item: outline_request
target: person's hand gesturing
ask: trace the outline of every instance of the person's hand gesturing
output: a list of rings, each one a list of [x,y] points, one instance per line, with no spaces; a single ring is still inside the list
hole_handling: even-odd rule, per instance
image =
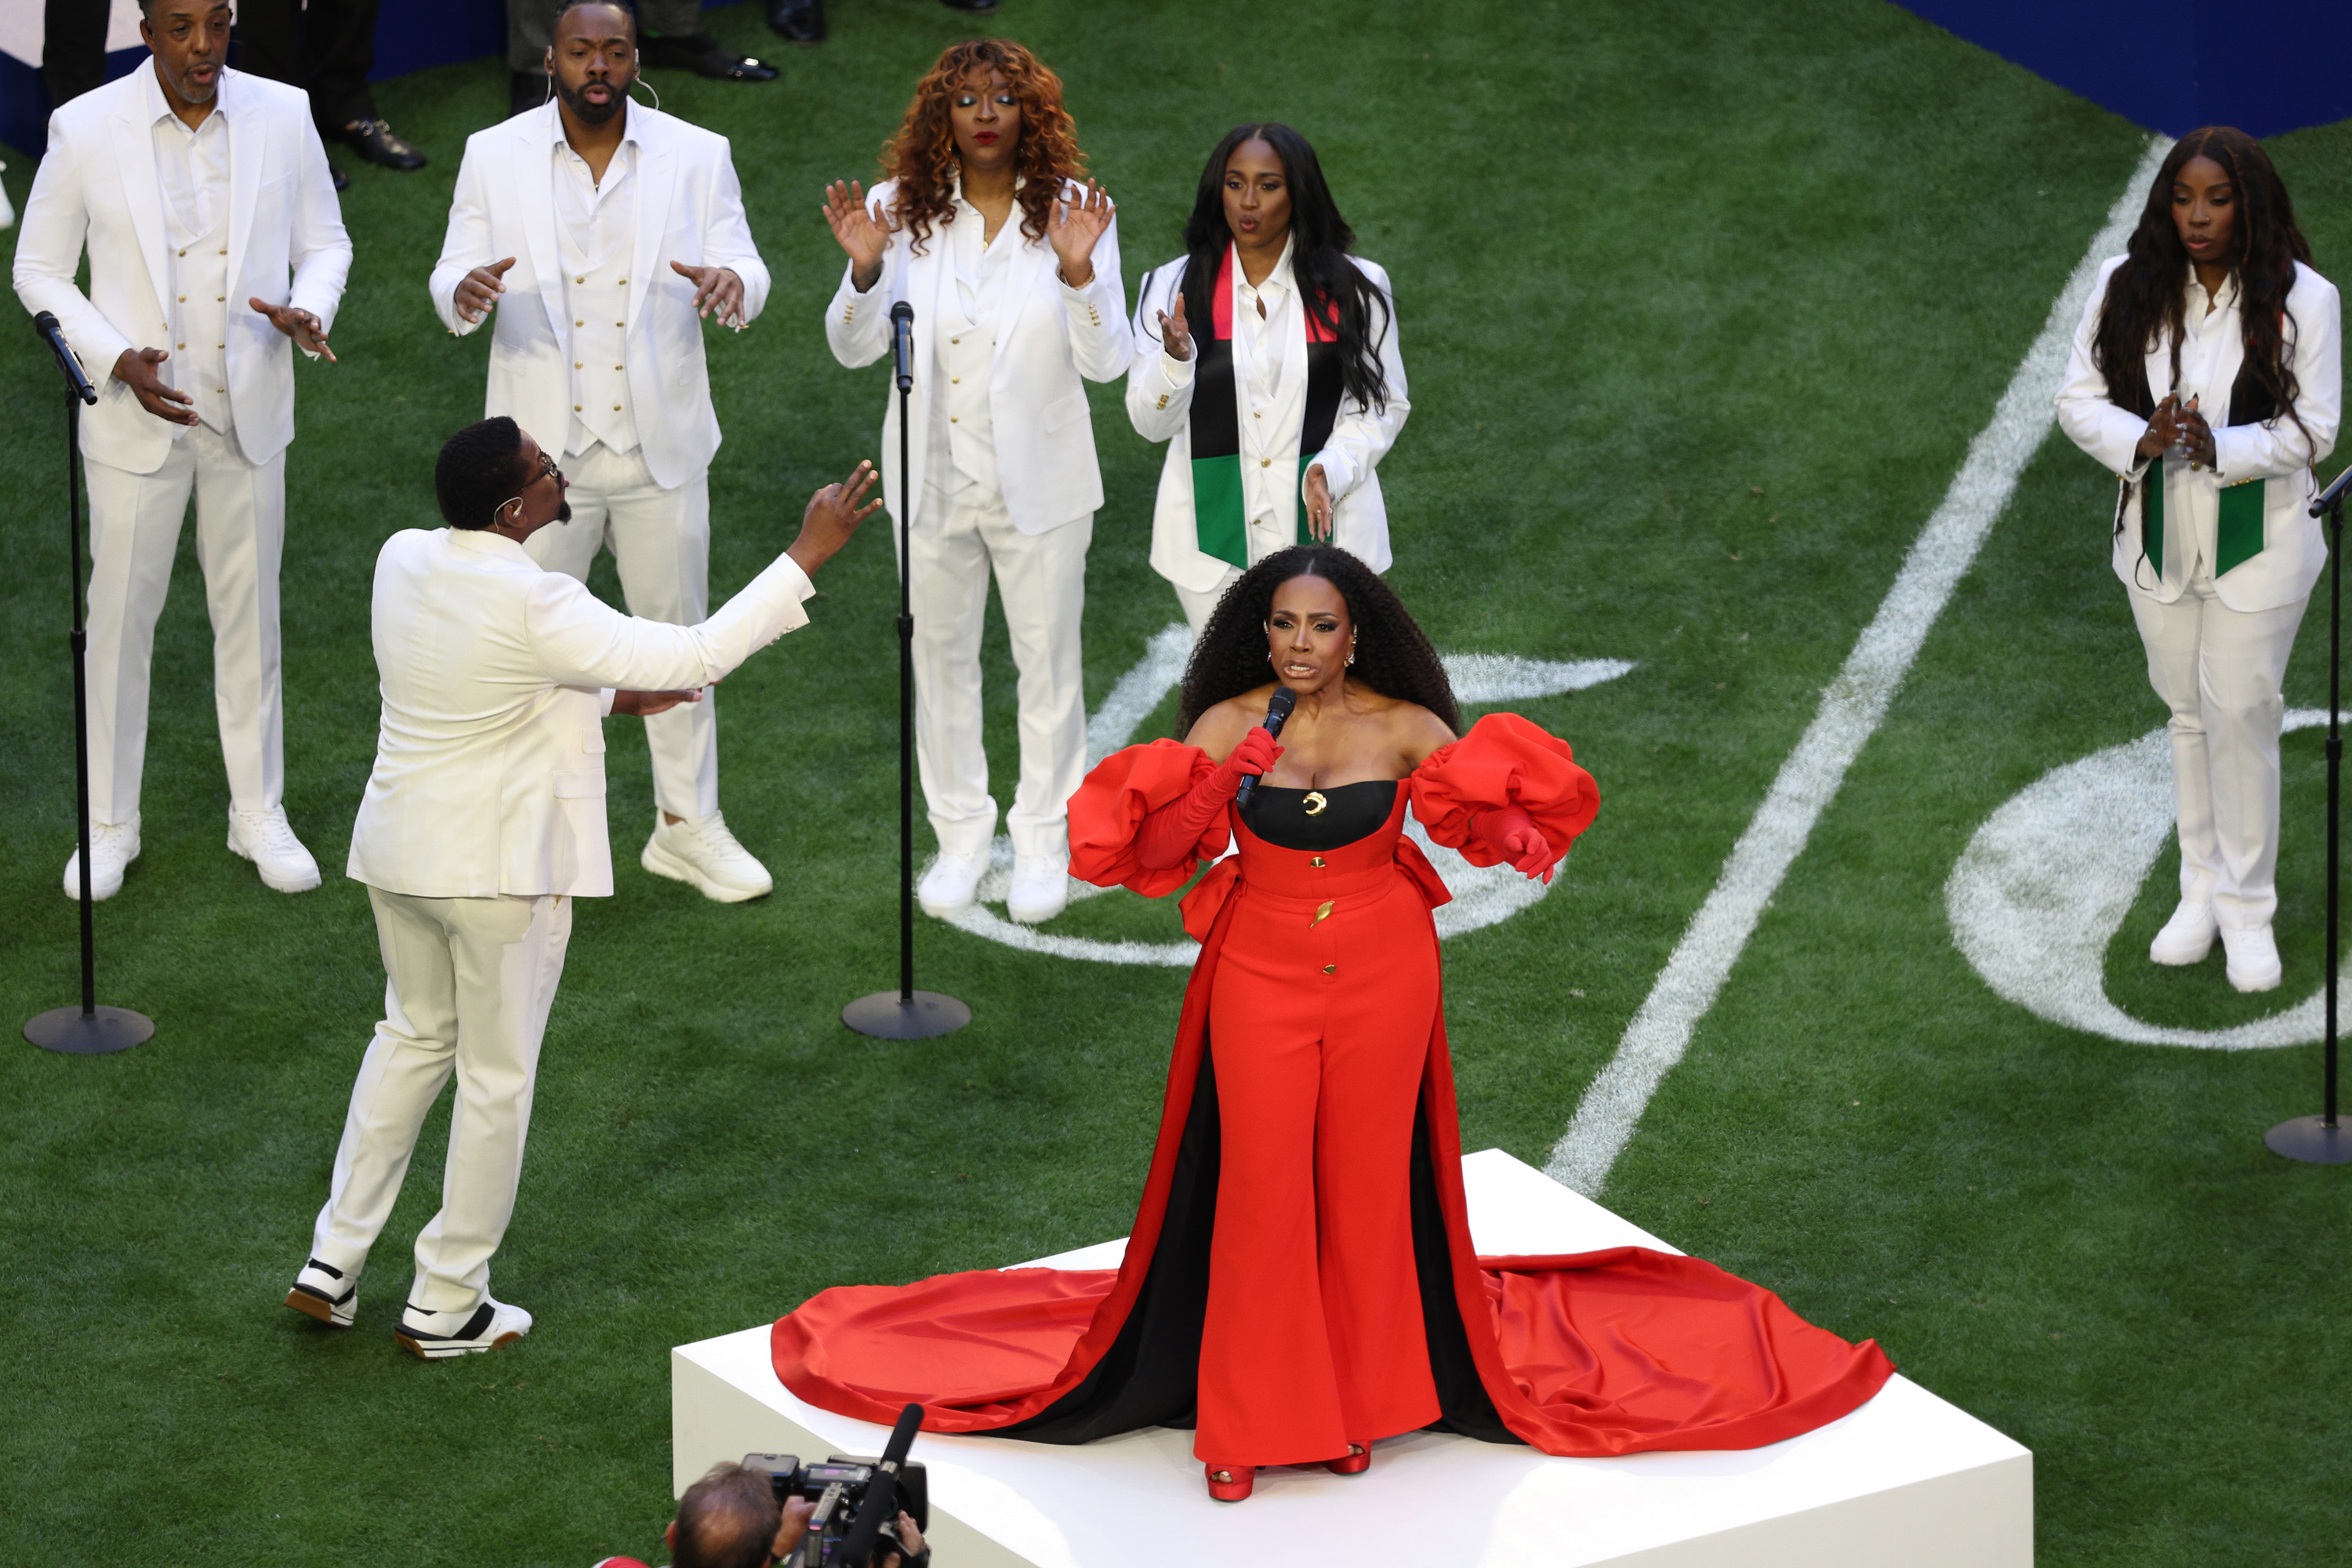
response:
[[[497,304],[505,289],[502,279],[505,273],[516,264],[516,258],[510,257],[487,266],[473,268],[459,282],[455,291],[455,304],[458,314],[469,323],[479,322]]]
[[[828,187],[823,211],[835,237],[853,263],[853,284],[860,293],[869,290],[879,278],[889,237],[877,206],[870,205],[859,182],[835,182]]]

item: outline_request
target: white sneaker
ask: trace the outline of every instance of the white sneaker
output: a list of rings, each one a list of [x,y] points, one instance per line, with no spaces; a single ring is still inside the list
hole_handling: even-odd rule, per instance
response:
[[[2211,904],[2195,902],[2184,898],[2152,942],[2148,954],[2152,963],[2163,965],[2182,966],[2200,963],[2209,955],[2217,932],[2217,920]]]
[[[350,1327],[356,1317],[357,1278],[311,1257],[299,1272],[285,1300],[285,1306],[334,1327]]]
[[[2242,930],[2221,928],[2220,933],[2225,952],[2225,974],[2232,987],[2242,993],[2268,991],[2281,985],[2283,969],[2270,924]]]
[[[394,1337],[401,1347],[424,1359],[445,1359],[491,1350],[515,1342],[530,1332],[534,1321],[524,1309],[497,1301],[486,1292],[475,1309],[455,1312],[427,1312],[412,1304],[404,1306]]]
[[[954,855],[942,851],[919,880],[917,889],[918,901],[924,912],[936,918],[945,918],[970,907],[974,901],[979,883],[989,868],[990,847],[984,845],[971,855]]]
[[[121,889],[127,865],[141,854],[140,824],[136,816],[129,823],[120,825],[90,824],[91,850],[91,895],[94,901],[108,900]],[[65,895],[78,901],[80,897],[80,852],[78,845],[67,862],[63,879]]]
[[[1040,923],[1062,913],[1068,902],[1068,878],[1066,858],[1016,858],[1008,897],[1007,912],[1013,921],[1030,924]]]
[[[714,901],[739,902],[768,895],[773,890],[772,878],[763,864],[741,846],[724,823],[722,812],[671,824],[657,808],[654,829],[641,855],[640,864],[648,873],[688,883]]]
[[[258,811],[242,811],[231,805],[228,815],[227,848],[255,864],[263,883],[276,891],[293,893],[319,888],[322,879],[316,859],[293,834],[282,806]]]

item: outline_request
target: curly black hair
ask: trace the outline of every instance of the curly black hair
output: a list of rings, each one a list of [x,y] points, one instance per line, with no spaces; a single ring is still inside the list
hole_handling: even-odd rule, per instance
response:
[[[1317,576],[1331,583],[1341,594],[1357,633],[1355,661],[1348,676],[1381,695],[1418,704],[1437,716],[1458,736],[1462,729],[1459,709],[1446,673],[1425,634],[1385,582],[1353,553],[1333,545],[1299,545],[1276,552],[1249,569],[1223,595],[1192,655],[1183,678],[1179,735],[1188,733],[1200,717],[1217,703],[1265,685],[1271,677],[1264,628],[1277,588],[1296,577]]]

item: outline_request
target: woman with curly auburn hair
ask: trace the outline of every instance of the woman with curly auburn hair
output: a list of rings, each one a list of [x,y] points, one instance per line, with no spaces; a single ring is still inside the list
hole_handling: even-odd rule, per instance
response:
[[[1150,565],[1171,584],[1197,634],[1225,589],[1254,562],[1292,544],[1331,541],[1383,572],[1391,563],[1386,511],[1376,468],[1401,432],[1410,409],[1388,275],[1376,264],[1353,254],[1354,234],[1340,214],[1311,144],[1290,126],[1262,121],[1235,127],[1220,141],[1204,166],[1185,232],[1185,255],[1147,275],[1139,289],[1126,406],[1138,434],[1170,446],[1155,507]]]
[[[868,195],[856,182],[835,183],[826,193],[825,217],[849,261],[825,319],[828,342],[845,367],[866,366],[889,353],[892,307],[912,306],[914,347],[908,474],[885,464],[887,505],[909,528],[919,769],[940,853],[918,889],[926,912],[943,917],[970,905],[989,862],[996,822],[982,742],[979,651],[989,577],[993,573],[1019,673],[1020,779],[1007,819],[1015,861],[1008,913],[1032,923],[1058,915],[1067,900],[1066,802],[1081,778],[1086,732],[1079,638],[1086,555],[1103,493],[1084,380],[1112,381],[1131,358],[1113,203],[1083,175],[1083,163],[1057,77],[1018,43],[983,39],[952,45],[925,77],[883,158],[887,178]],[[886,393],[883,450],[897,451],[898,397]]]
[[[2242,993],[2273,989],[2284,976],[2273,931],[2280,808],[2284,670],[2326,551],[2318,521],[2308,515],[2316,464],[2333,450],[2340,416],[2340,307],[2336,289],[2314,270],[2285,187],[2258,141],[2231,127],[2205,127],[2181,139],[2162,163],[2126,254],[2106,262],[2077,331],[2058,416],[2071,439],[2119,477],[2110,555],[2143,639],[2151,685],[2168,708],[2179,846],[2180,901],[2150,946],[2156,964],[2199,964],[2221,939],[2228,983]]]
[[[1243,574],[1203,629],[1185,679],[1186,739],[1130,747],[1103,761],[1070,804],[1076,875],[1160,897],[1212,868],[1181,900],[1186,929],[1202,945],[1180,1017],[1162,1120],[1140,1209],[1117,1270],[1010,1269],[945,1275],[901,1288],[840,1287],[818,1295],[774,1325],[772,1361],[784,1385],[817,1406],[874,1421],[921,1402],[927,1428],[1075,1444],[1146,1426],[1192,1426],[1211,1496],[1237,1502],[1269,1464],[1364,1472],[1376,1441],[1430,1427],[1563,1455],[1759,1447],[1837,1419],[1873,1395],[1893,1371],[1884,1353],[1807,1324],[1770,1294],[1693,1258],[1634,1247],[1563,1257],[1477,1258],[1469,1235],[1433,910],[1451,896],[1403,824],[1408,804],[1432,842],[1546,880],[1598,810],[1597,788],[1564,742],[1514,714],[1488,714],[1463,735],[1444,669],[1411,615],[1367,564],[1335,546],[1278,551]],[[1280,742],[1257,721],[1287,697]]]

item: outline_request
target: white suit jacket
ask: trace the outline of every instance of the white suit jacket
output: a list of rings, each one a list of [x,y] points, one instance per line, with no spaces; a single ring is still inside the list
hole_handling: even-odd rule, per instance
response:
[[[1133,347],[1126,324],[1116,217],[1092,252],[1094,278],[1085,289],[1070,289],[1057,279],[1058,260],[1047,240],[1020,237],[1003,288],[990,384],[1001,488],[1010,518],[1023,534],[1038,535],[1099,510],[1104,500],[1090,411],[1081,378],[1106,383],[1126,373]],[[891,349],[890,308],[902,298],[913,304],[912,437],[908,453],[910,488],[919,506],[924,492],[931,390],[939,362],[934,329],[941,315],[940,298],[955,285],[943,238],[936,225],[920,255],[913,255],[907,235],[894,234],[885,253],[881,278],[862,295],[853,287],[854,264],[847,266],[825,320],[826,339],[839,363],[853,369],[888,358]],[[881,464],[887,508],[897,520],[902,509],[898,439],[899,395],[894,382],[887,386]],[[897,182],[887,180],[868,194],[868,205],[892,211]],[[906,514],[910,527],[921,521],[919,512]],[[1007,223],[1022,221],[1018,206]]]
[[[2321,526],[2306,510],[2315,491],[2311,467],[2333,451],[2341,415],[2340,303],[2336,287],[2300,262],[2286,303],[2290,363],[2300,390],[2295,407],[2312,440],[2284,414],[2266,423],[2230,426],[2227,395],[2243,363],[2242,335],[2230,331],[2211,380],[2223,391],[2200,396],[2200,409],[2214,431],[2216,468],[2195,472],[2176,454],[2157,459],[2164,489],[2164,562],[2142,562],[2141,494],[2136,489],[2111,552],[2113,570],[2133,592],[2169,604],[2186,589],[2192,548],[2210,569],[2217,561],[2219,499],[2224,487],[2266,480],[2263,549],[2215,579],[2216,595],[2225,605],[2241,613],[2284,607],[2307,596],[2327,556]],[[2149,464],[2136,450],[2148,422],[2110,401],[2105,379],[2092,362],[2092,348],[2110,275],[2126,258],[2118,256],[2104,263],[2074,337],[2068,370],[2057,399],[2060,425],[2080,447],[2121,478],[2138,479]],[[2162,332],[2144,361],[2150,395],[2159,403],[2172,389],[2169,334]]]
[[[1163,578],[1193,592],[1208,592],[1221,581],[1229,563],[1197,548],[1189,421],[1197,357],[1172,371],[1158,333],[1159,312],[1172,313],[1187,265],[1181,258],[1146,276],[1133,324],[1135,356],[1126,394],[1131,425],[1146,440],[1170,444],[1155,505],[1150,564]],[[1385,409],[1375,410],[1343,393],[1328,442],[1311,459],[1323,465],[1333,501],[1333,542],[1382,573],[1392,563],[1387,516],[1375,467],[1391,447],[1410,412],[1390,279],[1379,264],[1351,257],[1388,308],[1378,352],[1389,394]],[[1302,300],[1297,331],[1287,348],[1282,383],[1297,393],[1291,400],[1303,418],[1307,361],[1306,312]],[[1238,374],[1234,379],[1238,426],[1249,429],[1248,387]],[[1196,342],[1209,331],[1208,323],[1191,323]]]
[[[628,131],[639,142],[636,241],[629,270],[625,363],[643,456],[656,484],[674,489],[706,469],[722,440],[710,395],[700,319],[691,305],[695,285],[669,263],[730,268],[742,279],[746,321],[761,313],[772,282],[749,230],[739,182],[726,138],[634,102],[627,108]],[[558,108],[553,101],[471,135],[459,170],[443,250],[428,283],[435,309],[452,333],[476,331],[455,309],[456,287],[471,269],[513,256],[494,321],[485,416],[510,416],[546,448],[561,452],[571,424],[571,340],[554,202],[552,149],[561,134]]]
[[[81,420],[82,451],[111,467],[135,473],[153,473],[169,454],[175,427],[148,413],[111,371],[125,349],[169,348],[167,220],[154,158],[148,91],[152,65],[65,103],[50,118],[47,147],[27,201],[14,261],[15,289],[28,312],[53,311],[100,397]],[[225,68],[218,81],[230,146],[227,393],[237,444],[249,462],[266,463],[289,445],[295,430],[291,341],[246,302],[253,297],[309,310],[331,329],[352,261],[352,249],[305,92],[265,79]],[[90,264],[90,291],[85,297],[74,280],[86,242]]]
[[[386,891],[423,897],[606,896],[614,890],[604,807],[603,718],[615,689],[661,690],[707,687],[784,633],[807,624],[802,605],[814,586],[791,557],[782,555],[701,625],[682,626],[634,618],[606,606],[573,578],[541,568],[517,542],[488,531],[447,529],[396,531],[379,552],[371,619],[382,700],[379,751],[355,824],[346,874]]]

